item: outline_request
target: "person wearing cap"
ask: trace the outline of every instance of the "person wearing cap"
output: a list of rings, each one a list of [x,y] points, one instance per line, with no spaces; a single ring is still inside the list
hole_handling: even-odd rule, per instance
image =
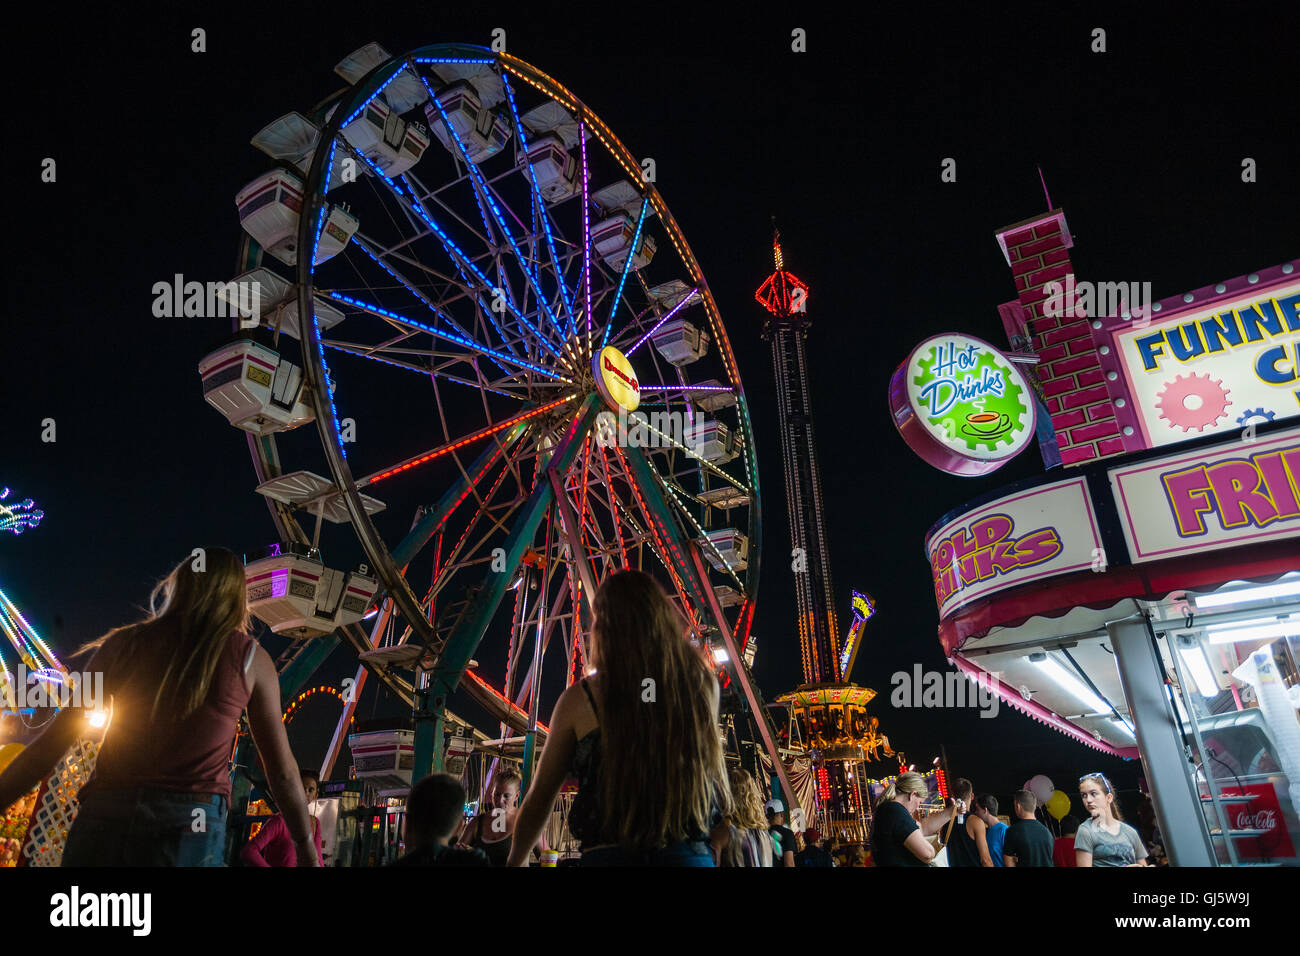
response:
[[[773,798],[766,803],[765,808],[769,831],[772,835],[777,845],[778,855],[781,861],[778,865],[788,867],[796,867],[795,854],[795,836],[792,830],[786,826],[786,809],[783,801],[779,798]]]
[[[805,848],[796,855],[796,865],[802,867],[833,867],[834,863],[830,853],[821,846],[821,834],[815,827],[809,827],[804,833]]]

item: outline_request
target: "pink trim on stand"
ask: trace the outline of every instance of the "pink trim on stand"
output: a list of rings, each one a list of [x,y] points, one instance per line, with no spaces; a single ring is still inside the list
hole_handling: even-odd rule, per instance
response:
[[[1026,715],[1063,733],[1088,746],[1113,756],[1129,759],[1140,757],[1138,747],[1118,748],[1082,729],[1038,703],[1021,696],[1017,690],[995,679],[988,672],[958,654],[952,659],[958,669],[976,679],[978,683],[992,690],[1005,702]]]
[[[939,624],[938,634],[945,653],[951,656],[968,641],[983,638],[994,627],[1017,627],[1033,617],[1057,618],[1080,606],[1103,609],[1125,599],[1162,600],[1174,591],[1212,588],[1237,580],[1266,583],[1296,569],[1295,541],[1283,540],[1236,547],[1230,550],[1182,556],[1135,566],[1112,567],[1104,572],[1081,572],[1016,587],[994,597],[979,599]]]

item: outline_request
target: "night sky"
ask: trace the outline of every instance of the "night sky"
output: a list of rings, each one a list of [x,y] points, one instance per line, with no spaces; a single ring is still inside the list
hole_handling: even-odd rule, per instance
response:
[[[967,712],[890,709],[890,674],[914,667],[946,671],[922,541],[929,526],[956,505],[1042,470],[1035,448],[985,479],[959,479],[929,468],[901,442],[890,421],[885,392],[892,371],[923,337],[954,330],[1004,344],[996,307],[1015,293],[993,231],[1047,209],[1036,165],[1074,233],[1073,263],[1081,279],[1151,282],[1156,299],[1274,264],[1297,254],[1295,33],[1243,12],[1226,21],[1182,12],[1164,23],[1045,10],[963,23],[920,7],[898,21],[855,15],[705,22],[652,5],[626,7],[644,19],[502,11],[465,16],[428,5],[341,18],[301,7],[279,12],[76,19],[12,38],[5,221],[10,240],[0,388],[0,482],[46,511],[39,529],[0,542],[0,583],[61,653],[137,616],[152,582],[196,546],[211,542],[250,554],[275,538],[241,435],[203,401],[196,364],[226,329],[214,320],[153,318],[151,285],[178,272],[203,281],[231,278],[240,232],[233,195],[268,164],[247,140],[267,122],[292,108],[304,111],[339,86],[333,63],[371,39],[398,53],[428,42],[487,43],[494,27],[506,29],[509,51],[556,77],[606,121],[634,154],[656,159],[658,187],[690,242],[720,307],[752,406],[764,493],[764,567],[754,631],[761,643],[755,677],[770,700],[801,679],[771,361],[753,291],[771,270],[769,217],[778,217],[788,267],[811,286],[809,353],[835,584],[846,624],[850,589],[870,591],[878,605],[852,678],[881,692],[874,710],[892,741],[920,765],[946,746],[952,771],[1003,797],[1040,771],[1068,790],[1084,771],[1112,771],[1121,789],[1135,787],[1140,765],[1105,758],[1006,708],[992,721]],[[319,750],[337,705],[323,703],[302,730]],[[333,681],[351,671],[346,651],[336,652],[324,674]],[[207,53],[190,53],[190,29],[207,28]],[[1089,52],[1092,28],[1106,28],[1107,53]],[[807,29],[807,53],[790,52],[792,28]],[[57,159],[57,183],[39,181],[44,157]],[[1242,158],[1257,160],[1258,182],[1241,182]],[[943,158],[957,159],[957,182],[940,182]],[[57,442],[40,441],[44,418],[56,419]],[[393,408],[393,425],[416,430],[420,422]],[[340,544],[334,566],[360,559]]]

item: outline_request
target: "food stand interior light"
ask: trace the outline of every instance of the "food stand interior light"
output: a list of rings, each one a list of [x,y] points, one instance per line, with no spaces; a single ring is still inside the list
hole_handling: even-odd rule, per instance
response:
[[[1272,619],[1260,619],[1247,622],[1240,622],[1229,625],[1211,625],[1206,628],[1208,641],[1213,644],[1218,644],[1270,639],[1287,636],[1300,630],[1300,624]]]
[[[1185,645],[1180,637],[1178,649],[1184,665],[1190,673],[1202,697],[1211,698],[1217,695],[1220,690],[1208,662],[1205,652],[1197,641],[1189,639]]]
[[[1266,600],[1283,597],[1300,596],[1300,577],[1290,580],[1269,585],[1196,596],[1194,600],[1197,608],[1211,608],[1258,600]]]
[[[724,647],[716,647],[713,651],[713,655],[715,662],[720,664],[729,662],[729,657]]]
[[[1089,707],[1092,711],[1102,713],[1109,712],[1111,708],[1078,679],[1052,658],[1044,654],[1041,660],[1036,660],[1032,657],[1026,658],[1036,664],[1042,672],[1055,681],[1057,685]]]

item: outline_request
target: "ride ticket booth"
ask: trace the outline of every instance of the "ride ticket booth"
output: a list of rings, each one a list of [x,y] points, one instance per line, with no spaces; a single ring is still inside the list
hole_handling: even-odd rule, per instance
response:
[[[1060,209],[997,232],[1020,295],[1000,308],[1009,350],[956,333],[926,340],[903,362],[890,385],[891,406],[902,437],[927,461],[954,474],[985,474],[1042,437],[1048,473],[998,489],[942,516],[925,536],[944,649],[952,664],[1021,711],[1095,750],[1141,760],[1172,865],[1297,865],[1300,861],[1300,376],[1299,278],[1294,261],[1157,302],[1121,299],[1111,308],[1083,307],[1067,253],[1073,244]]]

